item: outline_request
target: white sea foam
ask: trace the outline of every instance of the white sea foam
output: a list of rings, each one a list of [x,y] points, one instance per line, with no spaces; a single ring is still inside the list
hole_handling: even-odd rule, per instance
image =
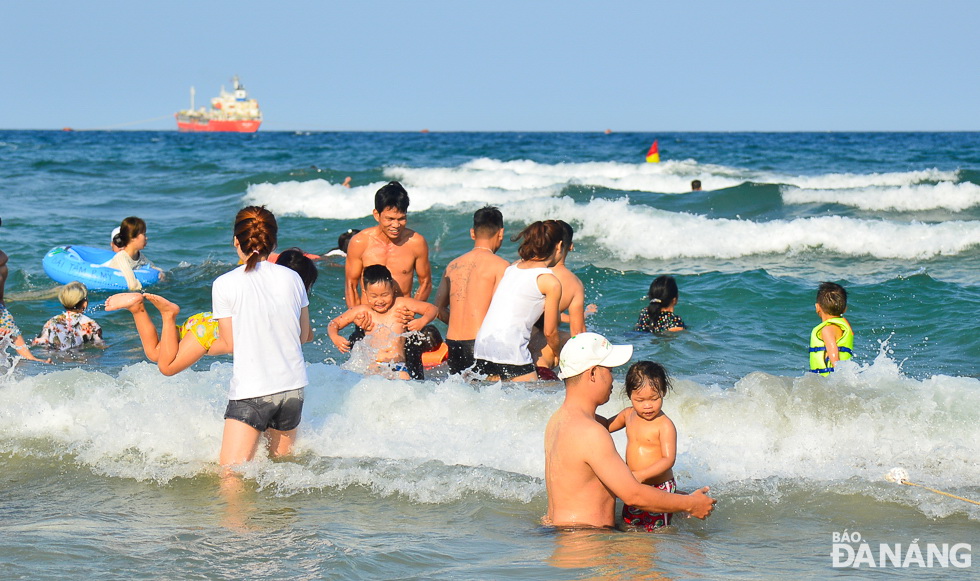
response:
[[[961,211],[980,206],[980,186],[968,182],[958,183],[944,181],[937,184],[905,184],[898,187],[882,187],[878,186],[867,188],[829,190],[825,189],[789,189],[781,195],[786,204],[799,204],[816,203],[845,205],[873,211],[919,211],[941,209]]]
[[[569,197],[558,199],[525,201],[503,206],[504,216],[533,216],[537,219],[562,219],[573,224],[577,237],[591,237],[611,254],[622,260],[636,259],[711,258],[729,259],[751,255],[797,253],[817,250],[848,256],[866,256],[897,259],[919,259],[962,253],[980,244],[980,221],[955,221],[936,224],[891,222],[831,216],[757,222],[734,219],[714,219],[699,215],[669,212],[641,205],[630,204],[629,199],[595,199],[580,205]]]
[[[412,211],[424,211],[438,205],[450,206],[467,205],[477,202],[498,205],[523,200],[557,197],[568,186],[598,187],[629,192],[649,192],[673,194],[689,193],[691,180],[700,179],[708,191],[734,187],[747,181],[781,184],[808,191],[853,190],[857,188],[901,188],[929,182],[954,182],[957,173],[932,170],[878,174],[830,174],[814,176],[795,176],[766,172],[751,171],[711,164],[700,164],[694,160],[668,161],[657,164],[609,162],[560,163],[548,164],[525,160],[507,161],[479,158],[454,167],[432,167],[414,168],[397,166],[384,169],[386,178],[400,180],[410,190]],[[384,182],[371,183],[349,188],[322,179],[249,185],[244,202],[265,205],[276,214],[293,215],[331,219],[355,219],[370,215],[375,192]],[[833,200],[851,198],[842,196]]]
[[[664,407],[679,429],[677,472],[686,487],[705,484],[727,486],[772,477],[820,486],[822,482],[852,479],[873,483],[896,464],[907,468],[917,483],[953,490],[976,485],[975,451],[980,448],[980,380],[937,376],[921,381],[905,378],[884,348],[874,363],[863,367],[846,361],[832,377],[780,377],[754,372],[731,386],[708,386],[680,379]],[[246,475],[265,486],[286,492],[360,486],[382,495],[402,495],[420,502],[444,503],[475,493],[525,503],[543,493],[542,434],[549,417],[563,400],[558,384],[527,385],[469,384],[455,379],[407,382],[357,374],[329,364],[313,364],[296,460],[274,463],[261,456],[246,468]],[[0,386],[0,453],[68,459],[106,476],[165,482],[213,472],[220,443],[230,364],[215,364],[210,371],[183,373],[170,379],[160,375],[152,364],[137,363],[115,375],[74,369],[6,379]],[[617,384],[614,398],[599,411],[609,416],[627,405]],[[614,438],[622,451],[625,437],[619,432]]]
[[[460,189],[477,188],[515,190],[552,190],[557,194],[566,186],[593,186],[616,190],[668,193],[689,193],[692,179],[700,179],[708,183],[712,189],[734,187],[746,180],[737,170],[713,165],[700,165],[693,161],[668,161],[657,164],[629,164],[617,162],[593,162],[545,164],[527,160],[503,161],[481,158],[463,164],[455,168],[416,168],[394,167],[386,170],[386,175],[412,186]]]
[[[348,188],[322,180],[312,180],[304,182],[284,182],[276,184],[266,183],[249,186],[244,201],[250,204],[264,205],[277,215],[299,215],[313,218],[334,219],[355,219],[370,216],[374,206],[375,193],[385,182],[381,182]],[[554,197],[561,189],[556,187],[515,189],[489,186],[485,187],[450,185],[418,185],[406,183],[410,190],[411,203],[409,210],[413,212],[424,211],[438,205],[453,206],[463,204],[481,203],[499,205],[525,199]]]
[[[889,187],[893,188],[919,184],[945,182],[955,182],[959,176],[957,171],[941,171],[937,169],[928,169],[916,171],[861,174],[841,173],[822,174],[809,176],[793,175],[774,173],[759,173],[753,181],[763,181],[767,183],[782,184],[793,186],[803,189],[826,190]]]

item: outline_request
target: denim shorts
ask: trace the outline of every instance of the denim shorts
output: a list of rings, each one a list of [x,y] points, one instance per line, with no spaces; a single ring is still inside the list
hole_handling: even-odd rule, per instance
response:
[[[300,424],[304,399],[304,388],[263,396],[229,401],[224,418],[236,420],[246,424],[260,431],[271,429],[282,431],[288,431],[296,428]]]

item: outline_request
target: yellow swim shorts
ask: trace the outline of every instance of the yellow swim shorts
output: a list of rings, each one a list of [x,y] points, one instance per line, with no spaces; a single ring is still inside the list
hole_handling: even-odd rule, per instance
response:
[[[179,331],[180,339],[189,333],[194,336],[206,351],[209,351],[211,346],[218,337],[218,322],[212,319],[212,312],[202,312],[189,317]]]

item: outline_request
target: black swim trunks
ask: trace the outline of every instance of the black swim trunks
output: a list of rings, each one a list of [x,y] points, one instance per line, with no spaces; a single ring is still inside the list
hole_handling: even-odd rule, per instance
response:
[[[476,359],[474,369],[478,374],[490,377],[498,377],[502,380],[506,380],[536,372],[535,367],[533,363],[521,364],[517,365],[492,362],[482,359]]]
[[[454,340],[446,339],[445,342],[448,347],[448,362],[450,374],[459,374],[473,366],[475,362],[474,353],[475,340]]]

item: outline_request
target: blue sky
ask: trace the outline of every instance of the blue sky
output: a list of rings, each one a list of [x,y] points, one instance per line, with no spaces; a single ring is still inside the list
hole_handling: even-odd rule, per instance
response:
[[[173,112],[188,106],[190,85],[197,88],[197,104],[204,104],[237,73],[263,109],[265,130],[346,130],[687,131],[980,130],[980,1],[833,0],[807,3],[778,0],[734,2],[724,0],[565,2],[526,0],[420,0],[340,2],[281,1],[7,2],[1,10],[5,26],[0,39],[0,129],[77,128],[174,129]]]

